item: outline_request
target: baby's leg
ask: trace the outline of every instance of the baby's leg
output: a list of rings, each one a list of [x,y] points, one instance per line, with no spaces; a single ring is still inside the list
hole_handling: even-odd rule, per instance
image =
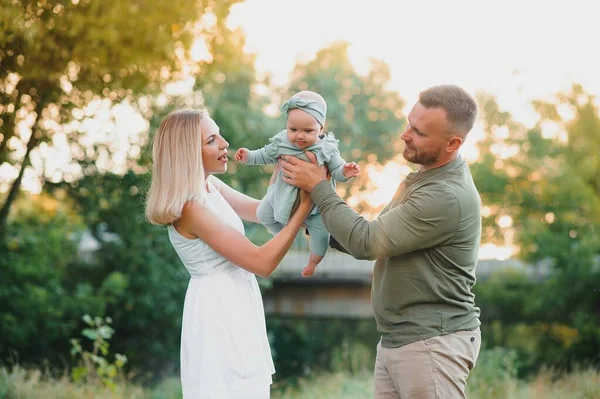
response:
[[[305,277],[309,277],[313,275],[318,265],[324,257],[329,245],[329,234],[326,230],[320,215],[316,214],[309,217],[306,221],[307,228],[310,234],[310,241],[309,246],[311,252],[308,263],[301,273]]]
[[[316,270],[316,268],[321,261],[324,257],[325,256],[321,256],[314,254],[316,253],[311,252],[310,255],[308,263],[302,271],[302,276],[305,277],[311,277],[314,273]]]
[[[271,203],[272,190],[270,190],[272,186],[269,186],[267,193],[260,202],[256,213],[257,217],[261,223],[266,227],[269,232],[273,235],[277,234],[284,226],[280,223],[275,220],[274,215],[274,211],[273,207]]]

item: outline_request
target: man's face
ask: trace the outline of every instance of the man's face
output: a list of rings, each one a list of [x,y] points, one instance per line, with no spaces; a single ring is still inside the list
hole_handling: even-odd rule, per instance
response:
[[[434,165],[439,162],[446,153],[448,142],[451,136],[449,133],[449,124],[446,118],[446,111],[442,108],[425,108],[421,103],[417,102],[408,115],[408,124],[401,138],[405,143],[405,148],[403,151],[404,158],[409,162],[425,166]]]

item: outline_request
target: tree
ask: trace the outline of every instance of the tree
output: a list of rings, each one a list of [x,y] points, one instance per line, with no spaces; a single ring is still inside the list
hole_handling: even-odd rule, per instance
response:
[[[558,267],[568,263],[574,253],[588,247],[590,254],[599,254],[600,240],[595,233],[600,226],[600,164],[596,154],[600,144],[600,118],[592,96],[585,93],[580,85],[575,85],[570,93],[557,94],[554,102],[535,101],[533,104],[541,119],[533,128],[528,129],[513,120],[510,114],[500,111],[492,97],[481,95],[479,99],[485,129],[488,133],[487,137],[479,143],[480,161],[472,165],[473,173],[484,203],[489,208],[487,213],[488,227],[499,229],[498,222],[502,216],[510,216],[513,221],[521,257],[529,261],[535,262],[550,258],[555,260]],[[573,118],[561,116],[566,110]]]
[[[69,291],[79,292],[84,287],[88,287],[90,297],[94,299],[97,306],[95,316],[111,316],[118,332],[112,340],[114,348],[117,352],[126,354],[134,368],[157,372],[171,372],[176,368],[179,339],[177,332],[181,327],[181,309],[189,276],[170,244],[164,227],[151,225],[144,218],[143,188],[151,178],[148,174],[136,174],[130,171],[122,176],[111,173],[96,173],[78,180],[76,185],[65,183],[47,184],[45,189],[57,194],[64,192],[75,210],[98,244],[97,250],[93,251],[85,262],[80,261],[69,268],[71,285]]]
[[[190,26],[213,1],[207,0],[187,0],[132,2],[116,0],[93,1],[89,0],[45,0],[41,1],[9,0],[0,5],[0,152],[0,166],[7,163],[18,171],[0,210],[0,231],[4,229],[11,206],[20,190],[25,170],[31,163],[31,156],[42,142],[50,142],[59,131],[67,135],[70,140],[77,141],[77,129],[67,130],[68,124],[86,117],[83,113],[74,113],[75,109],[82,109],[92,101],[107,98],[114,102],[159,88],[164,80],[177,73],[182,59],[175,54],[187,51],[192,39]]]
[[[568,369],[578,363],[587,361],[599,367],[600,335],[597,326],[600,321],[600,293],[596,288],[600,283],[599,257],[600,253],[600,162],[597,155],[600,144],[600,117],[592,95],[586,94],[581,85],[574,85],[570,92],[557,94],[552,101],[534,101],[533,105],[540,117],[536,125],[528,129],[513,120],[509,113],[500,111],[492,97],[481,95],[479,99],[483,118],[488,137],[480,143],[481,160],[473,165],[473,175],[487,209],[484,225],[488,238],[498,239],[508,227],[514,234],[521,258],[534,264],[549,262],[552,267],[552,274],[548,280],[533,288],[534,292],[526,303],[525,314],[530,322],[540,323],[540,345],[536,353],[543,362]],[[500,227],[507,218],[513,222]]]
[[[298,64],[292,74],[292,80],[286,97],[300,90],[312,90],[320,93],[325,99],[328,105],[326,130],[333,132],[340,142],[340,152],[347,162],[356,161],[364,168],[367,164],[385,161],[399,152],[402,147],[400,136],[405,120],[403,113],[404,102],[397,92],[385,89],[390,79],[390,69],[383,61],[371,60],[371,67],[366,76],[359,75],[347,56],[348,44],[340,41],[318,52],[314,59],[305,64]],[[353,195],[371,191],[373,186],[363,172],[349,187],[343,187],[344,193]],[[358,204],[358,209],[366,204]]]
[[[234,152],[237,148],[244,147],[253,149],[261,147],[266,141],[279,127],[274,119],[267,116],[262,110],[270,103],[269,96],[258,93],[256,88],[261,85],[267,86],[268,82],[258,81],[254,64],[255,56],[244,52],[245,37],[242,31],[230,29],[227,25],[227,16],[230,10],[231,4],[222,4],[214,9],[215,24],[203,33],[202,37],[211,56],[208,60],[201,60],[197,66],[195,90],[200,91],[205,101],[204,105],[220,128],[224,136],[230,143],[230,152]],[[270,174],[266,172],[272,169],[240,165],[230,162],[230,173],[219,177],[235,188],[249,195],[259,198],[265,194]]]
[[[338,42],[318,52],[314,59],[305,64],[298,64],[292,74],[288,96],[299,90],[312,90],[318,92],[324,97],[328,104],[327,129],[332,131],[340,140],[340,151],[356,159],[372,154],[371,160],[384,159],[394,155],[398,148],[393,145],[399,141],[399,134],[404,122],[402,110],[404,103],[397,92],[384,89],[390,78],[390,68],[382,61],[372,60],[370,69],[366,76],[362,76],[355,70],[348,57],[348,43]]]
[[[268,82],[261,82],[256,78],[255,56],[244,52],[245,36],[241,30],[232,30],[227,24],[227,18],[235,1],[217,3],[208,9],[201,21],[201,26],[196,33],[197,42],[205,54],[191,66],[190,74],[195,78],[191,93],[169,99],[165,106],[153,108],[150,120],[150,135],[153,135],[164,116],[174,109],[185,107],[201,107],[207,110],[220,128],[222,134],[230,144],[229,152],[232,160],[234,151],[241,147],[260,148],[277,129],[277,121],[263,113],[263,108],[269,104],[270,99],[256,90],[258,86],[268,86]],[[255,198],[261,198],[265,194],[272,167],[257,167],[240,165],[231,160],[229,164],[229,172],[218,177],[236,189]],[[246,233],[256,242],[264,242],[271,237],[264,227],[256,224],[246,224]],[[149,166],[149,159],[142,157],[139,161],[140,165]],[[149,148],[142,152],[147,157]]]

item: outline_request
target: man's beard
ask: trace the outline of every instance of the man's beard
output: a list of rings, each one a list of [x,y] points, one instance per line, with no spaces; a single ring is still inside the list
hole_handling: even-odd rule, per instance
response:
[[[435,150],[427,152],[423,151],[418,151],[405,145],[405,149],[403,153],[404,158],[409,162],[420,165],[426,166],[434,164],[439,161],[439,151],[435,151]],[[409,153],[406,153],[408,149]]]

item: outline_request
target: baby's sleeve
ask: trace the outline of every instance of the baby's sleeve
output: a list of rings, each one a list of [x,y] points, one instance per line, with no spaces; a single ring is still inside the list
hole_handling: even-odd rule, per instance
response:
[[[333,179],[340,182],[346,182],[351,180],[343,175],[343,167],[346,162],[341,156],[338,146],[339,142],[332,133],[328,133],[325,138],[322,139],[322,147],[321,156],[323,157],[323,161],[327,166],[330,173]]]
[[[280,150],[281,138],[282,132],[269,139],[270,142],[262,148],[258,150],[253,150],[249,151],[247,165],[259,165],[274,164],[278,162],[278,159]]]
[[[345,165],[346,161],[342,158],[339,153],[332,157],[329,162],[325,162],[333,179],[340,182],[346,182],[351,179],[343,175],[343,166]]]
[[[277,162],[277,160],[272,158],[268,155],[268,151],[265,148],[271,144],[269,144],[264,147],[260,149],[256,150],[250,150],[248,154],[248,159],[246,163],[248,165],[260,165],[273,164]]]

